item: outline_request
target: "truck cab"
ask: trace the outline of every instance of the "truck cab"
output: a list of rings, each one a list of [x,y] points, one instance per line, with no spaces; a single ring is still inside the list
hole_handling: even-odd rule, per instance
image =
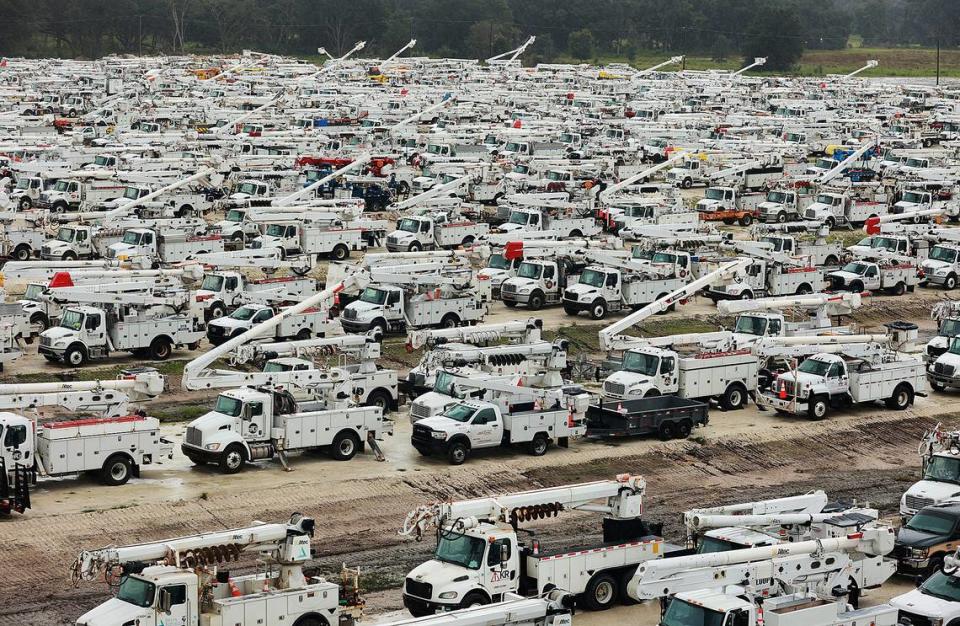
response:
[[[77,626],[114,626],[118,624],[138,623],[142,626],[161,626],[165,624],[188,626],[198,623],[200,611],[198,600],[198,577],[190,571],[170,565],[159,565],[144,568],[140,573],[123,574],[116,596],[82,615],[76,622]]]
[[[925,357],[930,364],[935,361],[942,355],[948,351],[954,338],[960,336],[960,318],[954,317],[949,317],[942,320],[939,325],[937,335],[931,338],[926,345],[925,353]]]
[[[223,238],[235,241],[243,241],[260,235],[260,223],[248,219],[246,209],[237,208],[233,208],[226,211],[223,219],[215,224],[214,228],[219,229]]]
[[[934,571],[917,589],[890,599],[889,604],[898,610],[898,616],[901,624],[942,624],[946,626],[957,626],[960,622],[960,579],[953,570],[949,573],[943,570]],[[950,556],[954,562],[956,557]]]
[[[960,451],[953,449],[947,449],[933,454],[930,458],[924,457],[921,480],[911,485],[900,499],[900,514],[902,519],[907,520],[925,507],[946,503],[960,502]]]
[[[121,241],[111,244],[108,248],[108,257],[118,259],[128,259],[140,257],[154,258],[158,256],[157,237],[156,233],[150,229],[134,228],[125,231]]]
[[[38,204],[45,208],[49,208],[59,213],[65,212],[71,207],[76,207],[83,199],[83,187],[79,181],[75,180],[58,180],[53,187],[54,188],[41,192]]]
[[[519,267],[522,262],[522,258],[516,258],[508,260],[503,253],[492,253],[487,261],[487,266],[479,270],[477,275],[480,280],[489,280],[494,297],[498,296],[502,284],[506,279],[514,277]]]
[[[346,306],[342,312],[340,318],[341,324],[346,332],[362,333],[370,330],[377,329],[381,336],[389,332],[402,330],[405,326],[405,301],[403,289],[397,285],[378,284],[368,286],[364,289],[359,298]]]
[[[956,288],[960,271],[960,247],[956,244],[940,244],[932,246],[927,259],[923,260],[920,267],[924,280],[929,284],[939,285],[949,290]]]
[[[803,215],[804,219],[826,223],[831,226],[846,219],[845,210],[849,203],[843,194],[837,193],[830,193],[824,192],[817,195],[812,203],[805,208]]]
[[[652,347],[640,347],[625,352],[619,369],[604,380],[604,391],[613,390],[619,391],[616,395],[625,399],[674,394],[679,391],[678,356],[676,352]]]
[[[254,238],[253,247],[268,250],[279,250],[281,257],[297,254],[302,251],[301,234],[298,225],[290,223],[272,223],[265,226],[263,234]]]
[[[207,338],[214,345],[220,345],[232,338],[241,334],[256,325],[273,317],[275,312],[271,306],[247,304],[239,307],[228,316],[222,316],[211,321],[207,329]]]
[[[897,534],[894,554],[897,560],[897,573],[913,576],[919,576],[925,579],[931,577],[943,568],[945,556],[954,554],[960,546],[960,502],[947,502],[929,505],[919,510],[906,521]],[[956,464],[952,464],[953,478],[957,479]]]
[[[236,187],[233,193],[229,196],[229,200],[236,201],[245,201],[253,199],[267,197],[270,193],[270,188],[268,184],[264,182],[253,180],[245,180]]]
[[[434,229],[436,225],[433,218],[426,216],[403,217],[398,223],[396,230],[388,235],[386,241],[386,246],[390,252],[418,251],[433,248],[435,241]]]
[[[228,308],[233,308],[238,303],[238,297],[244,290],[244,282],[239,272],[217,272],[215,273],[206,273],[203,278],[200,287],[196,292],[196,300],[204,306],[208,321],[222,317],[226,314]]]
[[[758,205],[759,219],[765,222],[772,222],[783,223],[798,217],[798,200],[796,191],[772,190],[767,193],[765,200]]]
[[[560,301],[564,289],[576,282],[581,267],[571,262],[560,262],[542,259],[530,259],[522,262],[518,268],[516,276],[505,280],[501,286],[501,299],[507,307],[514,307],[521,303],[532,310],[538,310],[548,304],[554,304]]]
[[[0,449],[0,459],[2,459],[2,466],[11,476],[16,466],[22,466],[33,467],[35,463],[35,427],[33,421],[15,413],[9,412],[0,412],[0,441],[3,445]]]
[[[539,210],[533,209],[515,208],[510,211],[509,217],[506,222],[500,226],[500,231],[508,233],[522,231],[539,231],[543,229],[542,220],[542,216]]]
[[[106,209],[114,209],[128,202],[137,200],[151,193],[150,189],[146,187],[128,185],[124,189],[123,193],[120,197],[110,200],[104,202],[103,207]]]
[[[737,195],[735,189],[728,187],[708,187],[705,193],[704,198],[697,202],[696,207],[697,211],[708,212],[723,210],[731,210],[735,208]]]
[[[31,208],[40,197],[44,189],[44,182],[42,178],[37,176],[29,177],[23,176],[17,178],[17,183],[9,195],[10,201],[14,203],[20,210],[26,210]]]
[[[107,327],[104,312],[98,308],[87,306],[70,306],[63,311],[59,325],[47,329],[40,334],[39,352],[49,360],[59,360],[71,366],[80,366],[91,356],[102,354],[107,350]]]
[[[214,462],[232,472],[241,469],[244,460],[259,458],[251,453],[250,445],[270,440],[273,423],[275,394],[248,387],[225,390],[218,395],[213,410],[197,418],[188,424],[182,450],[189,459],[204,462]],[[288,399],[291,406],[289,412],[293,412],[294,400],[289,394],[284,393],[279,396]]]
[[[891,214],[899,214],[934,208],[933,205],[933,196],[931,192],[912,190],[906,190],[903,194],[900,200],[891,207]]]

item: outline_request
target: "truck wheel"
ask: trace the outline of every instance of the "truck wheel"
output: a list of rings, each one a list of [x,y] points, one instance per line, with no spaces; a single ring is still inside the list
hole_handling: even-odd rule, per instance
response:
[[[178,213],[178,217],[183,218],[190,217],[193,213],[193,208],[190,204],[185,204],[179,208]]]
[[[294,626],[328,626],[327,621],[323,617],[315,615],[306,615],[299,618],[294,624]]]
[[[598,611],[606,610],[613,606],[619,594],[618,586],[615,579],[611,574],[604,572],[600,572],[591,579],[582,597],[585,605],[589,610]]]
[[[658,433],[661,441],[667,441],[675,437],[675,432],[674,425],[670,422],[663,422],[658,429]]]
[[[569,237],[572,238],[579,238],[583,236],[582,232],[578,229],[575,229],[570,232]]]
[[[53,207],[54,211],[59,214],[66,212],[68,205],[62,201],[54,203]]]
[[[823,396],[816,396],[811,400],[808,411],[808,416],[810,420],[819,421],[825,419],[829,413],[830,406],[828,397]]]
[[[682,420],[677,426],[677,438],[685,439],[689,437],[692,431],[692,423],[688,420]]]
[[[460,465],[464,463],[468,455],[469,451],[466,445],[461,442],[453,442],[448,449],[447,454],[450,464],[455,465]]]
[[[514,308],[518,305],[516,301],[512,301],[502,300],[503,304],[508,308]]]
[[[746,400],[746,391],[742,385],[738,384],[731,384],[726,390],[720,400],[720,405],[723,410],[734,410],[742,408],[745,404]]]
[[[458,327],[460,324],[460,320],[456,315],[452,314],[446,314],[442,319],[440,323],[440,327],[446,329],[450,329]]]
[[[45,314],[41,313],[35,313],[30,319],[30,323],[34,328],[38,334],[44,331],[49,328],[49,320]]]
[[[690,177],[685,177],[682,182],[682,186],[684,189],[688,189],[692,188],[693,184],[692,178]]]
[[[744,300],[751,300],[753,299],[753,295],[752,291],[748,290],[747,290],[743,292],[742,292],[739,299]]]
[[[70,261],[77,260],[77,254],[71,251],[68,251],[62,254],[62,260],[66,261]]]
[[[753,217],[749,213],[742,216],[739,220],[740,225],[745,227],[750,225],[753,221]]]
[[[895,388],[892,395],[885,403],[887,408],[897,410],[905,410],[912,404],[914,397],[912,388],[908,384],[902,383]]]
[[[334,248],[332,252],[332,258],[337,261],[342,261],[348,258],[350,253],[349,249],[346,245],[342,244],[337,244]]]
[[[32,199],[25,196],[20,199],[19,206],[20,210],[29,210],[32,206]]]
[[[357,453],[360,444],[358,436],[353,431],[342,431],[335,436],[331,448],[331,455],[335,460],[344,461],[352,459]]]
[[[850,291],[857,293],[862,293],[864,290],[864,285],[860,280],[855,280],[850,283]]]
[[[733,225],[736,221],[735,219],[731,218],[723,218],[722,221],[725,225]]]
[[[463,247],[467,247],[471,246],[474,242],[474,237],[472,236],[465,236],[461,243],[462,248]]]
[[[102,483],[109,486],[117,486],[122,485],[128,482],[132,474],[132,464],[129,458],[125,456],[112,456],[104,463],[100,474]]]
[[[535,435],[533,439],[529,444],[528,449],[530,455],[535,456],[543,456],[547,452],[549,445],[549,440],[546,435],[540,433]]]
[[[796,295],[806,295],[811,294],[813,290],[810,285],[804,283],[797,288]]]
[[[635,566],[625,570],[620,574],[619,581],[619,597],[618,599],[621,605],[630,606],[637,604],[639,602],[631,597],[628,592],[628,585],[636,573],[637,567]]]
[[[245,453],[243,447],[238,444],[230,444],[221,456],[218,463],[220,471],[225,474],[234,474],[239,472],[243,467],[245,460]]]
[[[782,211],[777,214],[776,219],[777,223],[785,223],[787,220],[787,214]]]
[[[150,358],[157,360],[165,360],[171,356],[172,352],[172,346],[169,340],[163,337],[159,337],[154,339],[150,346]]]
[[[906,286],[904,282],[901,281],[896,284],[892,290],[893,295],[897,296],[901,296],[905,294],[906,290]]]
[[[576,308],[568,306],[564,306],[563,309],[566,315],[575,317],[578,316],[579,312]]]
[[[231,241],[236,242],[243,242],[244,240],[244,236],[243,232],[235,232],[231,237]]]
[[[381,339],[386,336],[388,329],[388,325],[384,319],[377,319],[370,325],[370,330],[377,330],[377,333]]]
[[[834,266],[839,264],[839,259],[834,255],[828,255],[824,261],[824,265],[829,266]]]
[[[382,389],[377,389],[369,394],[364,405],[370,407],[380,407],[384,414],[389,413],[392,403],[392,399],[388,393]]]
[[[957,276],[951,273],[947,277],[944,283],[944,287],[948,290],[952,290],[956,288],[957,284]]]
[[[489,599],[482,593],[474,591],[467,594],[461,602],[459,606],[460,609],[464,609],[487,605],[490,603]]]
[[[408,250],[411,252],[417,252],[422,250],[422,246],[419,241],[414,241],[409,245]]]
[[[543,308],[544,302],[544,298],[543,294],[539,291],[534,291],[530,296],[528,303],[528,308],[533,311],[537,311]]]
[[[299,341],[310,339],[312,335],[310,329],[306,328],[302,328],[297,332],[296,336],[296,340],[301,340]]]
[[[22,245],[17,247],[14,251],[13,256],[15,260],[20,261],[26,261],[30,259],[32,255],[29,246]]]
[[[217,303],[212,305],[210,309],[210,319],[217,319],[222,317],[226,314],[226,310],[225,306],[221,303]]]
[[[76,367],[82,366],[87,361],[87,356],[83,347],[76,346],[72,346],[64,353],[64,362],[69,365]]]
[[[600,320],[604,319],[607,313],[607,305],[603,300],[599,299],[592,303],[590,310],[591,318],[595,320]]]

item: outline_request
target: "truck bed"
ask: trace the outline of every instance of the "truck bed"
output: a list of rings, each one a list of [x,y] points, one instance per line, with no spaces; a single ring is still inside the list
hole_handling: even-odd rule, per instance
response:
[[[662,423],[667,422],[676,423],[685,419],[689,420],[694,427],[708,424],[708,405],[699,401],[682,398],[678,396],[669,395],[630,400],[602,402],[597,405],[591,405],[587,413],[587,438],[603,438],[635,436],[657,433]]]

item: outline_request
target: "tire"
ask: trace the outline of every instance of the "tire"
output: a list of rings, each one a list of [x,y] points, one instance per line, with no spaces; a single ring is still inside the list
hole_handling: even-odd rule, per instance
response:
[[[572,238],[579,238],[583,236],[583,232],[578,229],[575,229],[570,232],[569,237]]]
[[[369,394],[364,405],[371,407],[379,407],[383,410],[383,414],[386,414],[390,411],[392,403],[392,399],[388,392],[382,389],[377,389]]]
[[[815,421],[820,421],[824,419],[828,416],[830,409],[829,399],[824,396],[816,396],[811,400],[808,411],[808,419]]]
[[[162,361],[168,359],[172,353],[172,346],[169,340],[163,337],[157,337],[151,342],[149,355],[153,359]]]
[[[460,609],[464,609],[469,608],[486,605],[490,603],[489,599],[487,598],[485,594],[474,591],[466,594],[459,606]]]
[[[38,328],[38,334],[42,332],[50,327],[49,320],[45,314],[41,313],[35,313],[30,319],[30,324]]]
[[[352,431],[342,431],[335,436],[331,448],[331,455],[335,460],[344,461],[352,459],[357,453],[360,448],[360,443],[358,435]]]
[[[839,263],[839,259],[834,255],[828,255],[825,260],[824,265],[831,266],[838,265]]]
[[[685,439],[689,437],[692,431],[692,423],[688,420],[684,419],[678,424],[676,433],[678,438]]]
[[[861,293],[864,291],[864,286],[862,282],[858,280],[856,280],[850,283],[850,289],[852,292]]]
[[[462,248],[463,247],[467,247],[473,244],[474,240],[474,237],[470,236],[465,236],[461,243]]]
[[[87,357],[86,351],[83,347],[77,346],[70,346],[64,354],[64,363],[74,367],[79,367],[85,364]]]
[[[944,560],[942,555],[938,555],[931,558],[927,568],[923,575],[925,579],[930,577],[938,571],[942,569]]]
[[[754,296],[753,297],[753,293],[751,290],[747,290],[743,292],[742,292],[739,298],[741,300],[752,300]]]
[[[894,389],[892,396],[885,402],[887,408],[895,410],[906,410],[913,403],[914,395],[912,388],[908,384],[902,383]]]
[[[212,305],[210,309],[210,319],[217,319],[222,317],[226,314],[226,310],[225,306],[221,303],[217,303]]]
[[[601,320],[605,318],[607,313],[607,306],[605,302],[601,299],[597,299],[591,304],[590,313],[591,318],[595,320]]]
[[[625,606],[630,606],[639,603],[635,599],[630,596],[627,590],[629,583],[635,574],[638,567],[630,567],[621,573],[619,580],[619,603]]]
[[[224,451],[218,461],[218,466],[221,472],[225,474],[235,474],[241,471],[246,460],[244,448],[238,444],[230,444]]]
[[[528,308],[532,311],[537,311],[542,309],[544,304],[544,299],[543,294],[539,291],[534,291],[530,296],[528,303]]]
[[[132,475],[133,471],[132,463],[128,456],[116,455],[107,459],[102,468],[100,474],[102,483],[109,486],[118,486],[127,483]]]
[[[747,391],[740,383],[735,383],[728,386],[720,400],[720,405],[723,410],[736,410],[741,408],[746,405]]]
[[[25,196],[20,199],[19,203],[19,207],[21,211],[30,209],[32,206],[32,199]]]
[[[619,596],[619,586],[616,580],[610,573],[604,572],[600,572],[593,577],[589,582],[582,596],[586,608],[593,611],[601,611],[606,610],[612,607]]]
[[[721,221],[726,225],[732,225],[736,223],[736,220],[731,218],[725,218]]]
[[[26,261],[30,259],[32,255],[31,250],[28,246],[21,245],[16,248],[13,253],[13,258],[18,261]]]
[[[751,214],[746,214],[739,219],[739,225],[746,227],[751,225],[753,218]]]
[[[503,304],[508,308],[514,308],[518,305],[516,301],[505,301],[504,299]]]
[[[776,221],[779,223],[785,223],[787,220],[787,215],[786,213],[781,211],[777,214]]]
[[[957,284],[957,276],[951,273],[947,277],[944,283],[944,288],[947,290],[952,290],[956,288]]]
[[[245,238],[243,232],[235,232],[231,237],[231,241],[236,242],[243,242]]]
[[[898,296],[903,296],[906,292],[906,285],[901,281],[896,284],[892,290],[893,295]]]
[[[579,312],[576,308],[571,307],[567,306],[564,306],[563,309],[566,315],[575,317],[578,316]]]
[[[682,188],[684,189],[688,189],[692,188],[693,184],[692,178],[688,177],[687,177],[683,179],[682,184]]]
[[[672,422],[662,422],[658,430],[659,437],[661,441],[667,441],[674,438],[676,435],[674,425]]]
[[[350,253],[349,249],[346,245],[342,244],[337,244],[334,248],[331,254],[332,258],[337,261],[342,261],[348,258]]]
[[[68,205],[62,201],[54,203],[53,208],[54,212],[60,214],[64,213],[68,209]]]
[[[407,251],[414,252],[422,251],[423,247],[418,241],[413,241],[409,246]]]
[[[531,456],[535,456],[537,457],[545,455],[549,447],[549,439],[544,433],[538,433],[528,445],[528,451]]]
[[[388,331],[388,325],[384,319],[381,318],[374,321],[371,325],[370,330],[379,329],[380,337],[385,337]]]
[[[322,617],[314,615],[306,615],[299,618],[294,624],[294,626],[328,626],[327,621]]]
[[[460,321],[458,317],[451,313],[443,317],[440,323],[440,328],[449,329],[456,328],[460,326]]]
[[[811,294],[813,290],[808,284],[804,283],[799,286],[796,292],[796,295],[806,295]]]
[[[462,465],[466,460],[469,454],[469,451],[466,445],[462,442],[454,442],[449,447],[447,451],[447,456],[451,465]]]
[[[62,260],[66,261],[70,261],[77,260],[77,254],[71,251],[66,251],[62,256]]]

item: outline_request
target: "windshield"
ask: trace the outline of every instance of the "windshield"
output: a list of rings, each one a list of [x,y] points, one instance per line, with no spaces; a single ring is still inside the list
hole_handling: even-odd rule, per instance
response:
[[[236,223],[242,222],[244,218],[244,212],[237,210],[229,210],[225,216],[225,221]]]
[[[140,194],[138,188],[134,187],[126,187],[124,193],[123,197],[126,199],[134,200],[139,198]]]
[[[434,558],[439,561],[456,565],[476,570],[480,568],[487,542],[479,538],[451,532],[442,531],[438,543]]]
[[[907,159],[906,164],[909,167],[926,167],[926,161],[918,159],[912,158]]]
[[[518,143],[512,142],[508,142],[506,145],[506,151],[511,152],[519,152],[521,147],[522,146]]]
[[[527,225],[530,215],[527,213],[515,211],[512,211],[510,214],[509,222],[514,224],[523,225]]]
[[[281,224],[271,224],[267,226],[265,233],[268,236],[279,237],[283,237],[286,230],[286,226]]]
[[[502,254],[493,254],[489,259],[488,263],[488,267],[495,269],[502,269],[504,270],[509,269],[511,262],[506,259]]]
[[[253,307],[247,306],[242,306],[234,311],[229,317],[233,319],[244,321],[249,320],[254,316],[258,309]]]
[[[723,189],[707,189],[705,193],[705,199],[712,200],[722,200],[724,195]]]
[[[960,336],[960,320],[956,319],[946,319],[941,325],[939,331],[939,335],[945,337],[955,337]]]
[[[830,367],[831,363],[826,361],[823,361],[811,358],[806,360],[797,368],[799,372],[807,373],[818,376],[825,376]]]
[[[359,300],[366,303],[381,305],[385,302],[387,293],[386,291],[373,287],[366,287],[360,297]]]
[[[155,592],[155,585],[140,578],[129,576],[125,576],[122,580],[116,597],[120,600],[134,605],[140,607],[147,607],[152,606]]]
[[[604,284],[606,274],[603,272],[591,269],[585,269],[581,275],[578,283],[588,285],[594,287],[602,287]]]
[[[747,334],[755,336],[764,336],[767,328],[768,321],[766,318],[746,315],[741,315],[737,320],[734,332],[739,333]]]
[[[782,192],[776,192],[772,191],[767,193],[766,200],[768,202],[782,204],[786,202],[788,197],[786,193]]]
[[[242,408],[242,402],[238,399],[223,395],[218,395],[214,411],[216,412],[234,417],[240,416]]]
[[[678,258],[676,254],[670,253],[657,252],[653,255],[652,259],[652,263],[657,264],[675,264],[678,262]]]
[[[928,480],[960,484],[960,458],[955,457],[935,456],[926,464],[924,471],[923,479]]]
[[[773,250],[778,251],[782,251],[782,248],[784,240],[782,238],[774,237],[762,237],[760,240],[761,243],[767,243],[771,245]]]
[[[74,238],[75,234],[74,229],[70,228],[60,228],[58,232],[57,239],[64,242],[72,242]]]
[[[465,423],[469,421],[476,411],[477,408],[461,404],[457,404],[446,409],[442,415],[445,417],[458,422]]]
[[[266,363],[263,369],[263,373],[271,373],[292,371],[293,367],[292,365],[274,361],[269,361],[271,362]]]
[[[525,165],[516,165],[513,169],[514,174],[515,173],[522,174],[527,174],[529,171],[529,167]]]
[[[40,284],[34,283],[30,283],[27,287],[24,294],[24,300],[39,301],[44,290],[44,286]]]
[[[874,237],[871,241],[871,248],[878,249],[882,249],[892,251],[896,251],[898,242],[896,239],[888,237]]]
[[[649,376],[653,376],[657,373],[659,360],[658,356],[637,352],[631,352],[627,351],[624,356],[622,368],[624,370]]]
[[[724,539],[707,536],[703,536],[697,550],[698,554],[716,553],[747,548],[752,547],[735,543]]]
[[[30,180],[26,178],[21,178],[17,183],[15,189],[19,189],[21,190],[28,189],[30,185]]]
[[[559,181],[566,180],[566,176],[563,172],[549,171],[547,174],[547,179],[553,181]]]
[[[54,190],[60,192],[64,192],[66,191],[68,187],[68,183],[65,181],[59,181],[54,185]]]
[[[427,147],[427,152],[431,154],[440,154],[442,150],[442,146],[435,144],[429,144]]]
[[[108,164],[110,160],[106,157],[102,156],[97,156],[95,159],[94,164],[98,166],[104,166]]]
[[[74,310],[66,310],[61,319],[60,327],[75,331],[79,331],[81,329],[83,320],[83,314]]]
[[[842,271],[851,273],[861,275],[865,273],[868,266],[866,264],[859,262],[852,262],[843,266]]]
[[[921,593],[951,602],[960,602],[960,577],[951,576],[946,574],[942,571],[937,571],[926,580],[920,588]]]
[[[419,229],[419,221],[414,219],[408,218],[403,218],[399,223],[397,227],[398,230],[413,233],[417,233]]]
[[[519,278],[538,279],[542,271],[542,266],[538,264],[526,262],[522,262],[519,268],[517,274]]]
[[[816,198],[816,202],[822,204],[833,206],[839,203],[840,198],[824,194],[819,194]]]
[[[221,290],[225,279],[223,276],[213,275],[206,275],[203,280],[200,289],[209,291],[218,292]]]
[[[913,516],[905,526],[906,528],[920,532],[938,535],[944,535],[949,533],[954,526],[954,520],[953,518],[927,512],[922,510]]]
[[[660,622],[660,626],[723,626],[724,614],[700,606],[696,606],[674,597]]]
[[[242,194],[253,195],[257,192],[257,185],[253,183],[245,182],[240,185],[237,191]]]
[[[560,136],[559,141],[562,143],[571,143],[574,141],[574,137],[572,134],[566,133],[562,133]]]
[[[957,250],[955,249],[948,248],[937,245],[930,251],[929,258],[935,260],[951,263],[955,262],[957,258]]]
[[[910,191],[905,193],[902,198],[902,201],[909,203],[918,204],[922,202],[923,198],[922,194],[915,192]]]
[[[140,233],[129,231],[124,234],[122,241],[123,243],[135,245],[139,243],[140,239]]]

